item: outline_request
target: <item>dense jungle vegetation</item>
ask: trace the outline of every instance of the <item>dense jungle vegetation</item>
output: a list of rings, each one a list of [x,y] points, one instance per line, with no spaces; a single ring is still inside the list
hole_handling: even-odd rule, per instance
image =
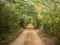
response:
[[[14,38],[10,39],[9,37],[12,37],[14,34],[15,36],[16,37],[15,33],[16,34],[18,32],[20,32],[18,31],[23,32],[21,31],[20,30],[22,29],[20,28],[25,28],[25,27],[29,22],[33,23],[36,27],[37,28],[44,31],[46,34],[52,38],[53,38],[54,42],[55,40],[56,45],[60,45],[60,0],[0,0],[0,45],[8,45],[8,43]]]

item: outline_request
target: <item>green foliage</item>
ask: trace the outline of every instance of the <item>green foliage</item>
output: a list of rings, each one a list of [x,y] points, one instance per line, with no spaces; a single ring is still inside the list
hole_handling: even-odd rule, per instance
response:
[[[0,40],[1,38],[0,43],[2,45],[8,45],[8,44],[10,41],[9,37],[12,36],[13,37],[12,35],[16,33],[16,32],[20,32],[20,29],[19,31],[17,30],[22,28],[21,27],[25,28],[25,27],[31,20],[30,21],[30,16],[35,15],[37,13],[34,11],[34,7],[33,9],[34,5],[33,4],[26,2],[28,1],[20,0],[6,0],[6,2],[1,3],[0,1]],[[14,37],[16,37],[17,33],[16,35]]]
[[[48,0],[43,0],[43,1],[41,0],[42,2],[41,2],[41,5],[43,5],[43,7],[41,7],[42,8],[39,14],[43,16],[43,18],[41,19],[41,18],[39,20],[36,21],[36,24],[37,24],[36,26],[40,28],[43,28],[44,31],[47,35],[51,36],[53,39],[55,41],[56,45],[60,45],[60,13],[59,13],[60,12],[60,7],[59,6],[60,6],[60,4],[58,3],[58,0],[49,0],[49,1]],[[39,5],[39,4],[36,4]],[[40,20],[40,22],[39,21]],[[46,2],[47,1],[47,2]],[[58,7],[59,7],[59,8]],[[39,22],[39,23],[38,23]],[[38,26],[37,25],[38,25]],[[40,26],[39,25],[40,25]],[[42,27],[41,27],[42,26]]]
[[[53,37],[54,41],[55,39],[56,45],[60,45],[60,1],[58,0],[32,0],[30,1],[26,0],[28,1],[22,0],[6,0],[6,2],[1,3],[0,1],[0,36],[1,38],[0,43],[3,45],[8,42],[5,41],[7,40],[7,36],[8,36],[13,33],[15,33],[19,30],[17,29],[22,27],[26,28],[25,27],[29,22],[33,23],[36,27],[36,28],[40,28],[38,29],[42,28],[46,34],[47,34],[52,37]],[[4,41],[6,42],[1,42]]]

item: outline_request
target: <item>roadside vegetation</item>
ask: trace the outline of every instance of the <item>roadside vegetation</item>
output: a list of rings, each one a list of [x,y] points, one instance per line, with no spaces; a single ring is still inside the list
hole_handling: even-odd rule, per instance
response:
[[[16,36],[19,34],[15,34],[19,32],[19,33],[23,32],[21,30],[21,28],[25,28],[28,23],[33,23],[36,27],[37,28],[44,31],[47,35],[47,36],[51,36],[49,37],[53,38],[54,42],[55,40],[56,45],[60,45],[60,0],[4,0],[6,1],[2,0],[4,1],[1,0],[0,3],[0,44],[3,45],[8,45],[8,43],[11,42],[9,41],[14,39],[12,37],[11,39],[9,38],[13,36],[14,38]],[[14,37],[13,35],[14,35],[15,35]]]

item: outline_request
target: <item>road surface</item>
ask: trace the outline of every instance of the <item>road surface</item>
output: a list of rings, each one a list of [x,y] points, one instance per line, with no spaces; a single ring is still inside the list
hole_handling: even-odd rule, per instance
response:
[[[50,40],[50,42],[45,40],[47,40],[47,37],[46,39],[42,37],[44,36],[40,36],[43,38],[40,38],[36,30],[35,30],[33,25],[32,24],[28,24],[28,25],[24,31],[23,31],[21,35],[20,34],[18,38],[15,38],[17,39],[13,41],[10,45],[54,45],[53,42],[52,44]],[[40,35],[41,35],[41,34],[40,33]],[[44,44],[44,42],[45,42],[45,43]]]

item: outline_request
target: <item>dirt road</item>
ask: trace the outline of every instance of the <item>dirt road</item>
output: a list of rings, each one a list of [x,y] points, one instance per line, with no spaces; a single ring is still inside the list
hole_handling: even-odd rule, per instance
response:
[[[16,37],[16,40],[9,45],[48,45],[46,44],[50,45],[48,41],[48,43],[44,43],[43,38],[40,38],[37,32],[36,30],[35,32],[34,26],[31,24],[29,24],[23,32],[17,39]],[[51,45],[54,45],[52,42]]]

